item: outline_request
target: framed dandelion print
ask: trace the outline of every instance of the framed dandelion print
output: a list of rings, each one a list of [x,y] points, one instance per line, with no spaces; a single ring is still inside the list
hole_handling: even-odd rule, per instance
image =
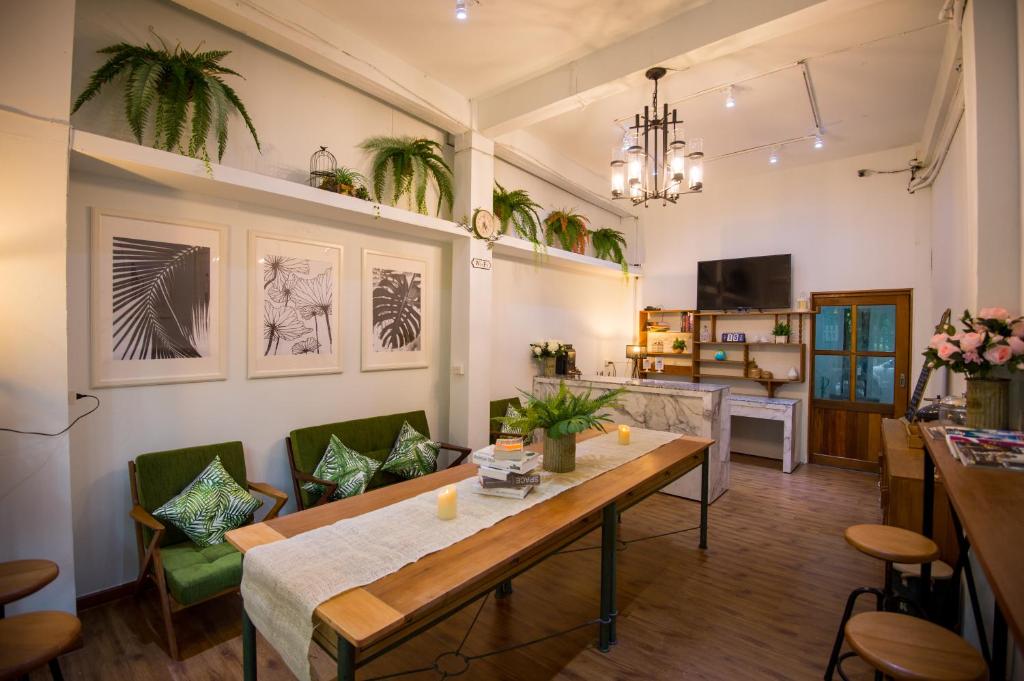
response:
[[[430,302],[428,294],[429,278],[428,264],[425,260],[388,254],[371,250],[363,250],[363,266],[361,368],[365,371],[428,367],[427,354],[429,334]]]
[[[342,372],[341,336],[342,332],[339,308],[343,249],[341,245],[296,239],[283,236],[250,232],[248,260],[249,297],[248,374],[250,378],[333,373]]]
[[[218,380],[226,379],[227,334],[226,330],[228,227],[177,220],[165,220],[94,209],[92,213],[91,281],[92,387],[104,387]]]

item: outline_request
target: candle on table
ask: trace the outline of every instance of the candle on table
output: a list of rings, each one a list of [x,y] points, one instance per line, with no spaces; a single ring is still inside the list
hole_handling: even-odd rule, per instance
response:
[[[438,496],[437,517],[442,520],[450,520],[456,518],[457,504],[457,489],[450,485],[439,491]]]
[[[630,427],[627,425],[618,425],[618,443],[621,445],[628,445],[630,442]]]

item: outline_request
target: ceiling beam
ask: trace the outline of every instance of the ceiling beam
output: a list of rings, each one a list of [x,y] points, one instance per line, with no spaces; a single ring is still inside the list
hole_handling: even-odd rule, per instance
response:
[[[875,3],[880,0],[709,0],[703,4],[617,43],[595,51],[579,59],[489,96],[474,101],[476,127],[492,138],[523,128],[625,90],[628,86],[627,79],[656,65],[682,69],[747,48],[773,38],[818,24],[838,15]]]
[[[348,30],[322,14],[300,2],[277,2],[273,0],[172,0],[176,3],[313,67],[377,98],[411,115],[452,134],[460,134],[471,128],[471,105],[465,96]]]

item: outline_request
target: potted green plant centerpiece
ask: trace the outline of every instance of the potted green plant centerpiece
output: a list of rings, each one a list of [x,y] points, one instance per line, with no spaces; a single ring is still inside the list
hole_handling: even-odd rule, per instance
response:
[[[564,344],[560,341],[556,340],[547,340],[538,342],[531,343],[531,353],[533,358],[540,362],[541,376],[548,377],[554,377],[556,368],[556,358],[561,354],[565,352]]]
[[[992,428],[1001,429],[1007,427],[1009,416],[1009,380],[997,374],[1024,370],[1024,317],[1011,318],[1005,307],[981,308],[974,317],[966,309],[961,319],[963,330],[958,332],[952,324],[948,324],[941,332],[934,335],[924,353],[927,362],[934,368],[946,367],[955,372],[965,374],[967,379],[967,426],[975,428]]]
[[[789,324],[784,322],[778,322],[773,326],[772,333],[775,343],[784,344],[789,342],[789,337],[791,332],[791,328]]]
[[[577,395],[571,392],[562,381],[556,394],[543,398],[521,391],[525,398],[524,407],[518,416],[497,419],[517,432],[528,433],[540,428],[544,430],[543,465],[545,470],[558,473],[572,472],[576,466],[576,435],[591,428],[597,428],[604,431],[604,423],[611,421],[611,417],[602,411],[618,405],[618,397],[625,392],[624,388],[613,390],[597,397],[592,397],[592,389]]]

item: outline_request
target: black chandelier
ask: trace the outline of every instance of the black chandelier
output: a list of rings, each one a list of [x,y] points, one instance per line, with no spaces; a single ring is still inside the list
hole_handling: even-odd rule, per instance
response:
[[[635,114],[634,125],[626,129],[626,141],[623,145],[625,158],[618,149],[611,163],[611,193],[613,199],[629,198],[634,205],[646,204],[651,200],[663,200],[663,205],[675,202],[681,194],[701,192],[703,187],[703,161],[702,140],[698,138],[686,142],[679,128],[677,112],[674,108],[670,113],[666,102],[659,117],[658,98],[658,80],[668,72],[662,67],[654,67],[645,72],[645,76],[654,82],[653,103],[651,107],[645,106],[642,114]]]

